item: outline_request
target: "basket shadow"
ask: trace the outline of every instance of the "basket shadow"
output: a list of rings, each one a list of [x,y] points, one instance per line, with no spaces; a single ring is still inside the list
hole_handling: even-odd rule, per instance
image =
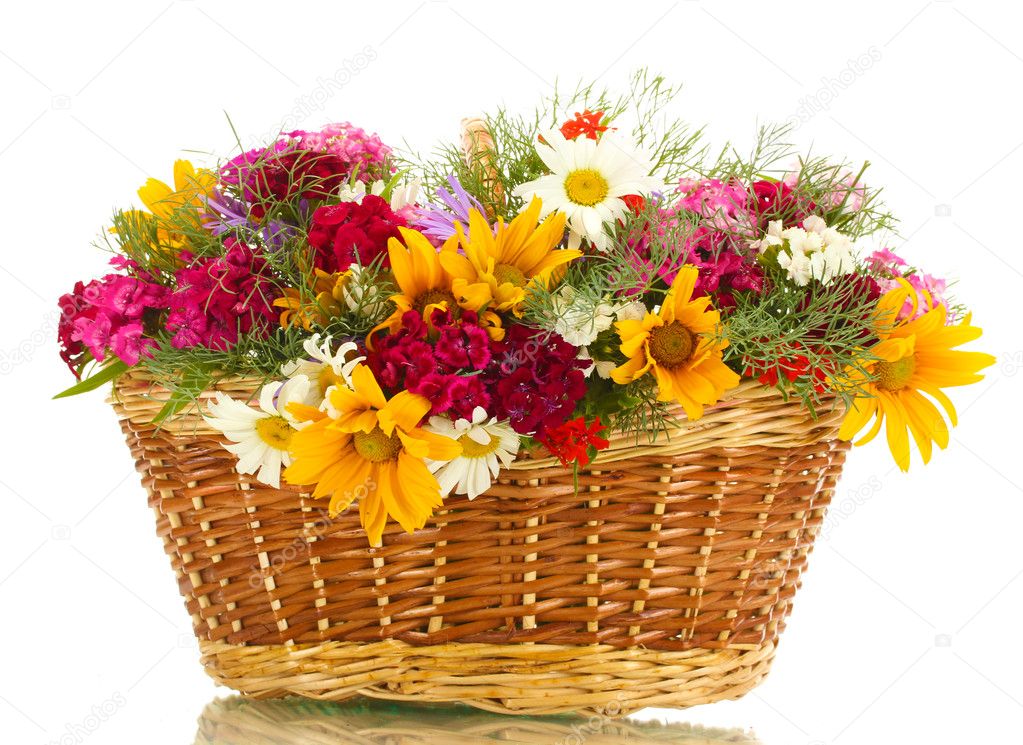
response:
[[[299,698],[258,700],[235,696],[210,702],[200,716],[194,745],[368,745],[374,743],[402,743],[406,745],[470,745],[476,743],[499,742],[505,745],[547,743],[557,744],[584,743],[588,745],[679,743],[689,745],[762,744],[752,733],[738,729],[715,729],[684,723],[639,722],[598,715],[585,716],[563,715],[532,717],[495,714],[463,705],[398,702],[359,697],[338,703]]]

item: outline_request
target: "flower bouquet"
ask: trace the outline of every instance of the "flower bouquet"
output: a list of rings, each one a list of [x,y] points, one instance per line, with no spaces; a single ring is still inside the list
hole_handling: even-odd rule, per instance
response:
[[[687,705],[740,696],[763,679],[848,447],[884,433],[897,465],[908,469],[912,439],[924,463],[947,442],[956,411],[943,389],[976,382],[991,356],[958,349],[981,334],[942,281],[911,265],[883,245],[894,222],[860,169],[819,157],[794,158],[783,129],[762,129],[751,157],[709,151],[699,131],[661,115],[676,89],[641,73],[625,96],[583,87],[567,100],[551,99],[525,118],[504,110],[463,123],[462,140],[425,159],[390,149],[377,136],[348,123],[292,132],[205,169],[178,160],[172,186],[151,178],[138,192],[145,209],[117,211],[102,242],[113,250],[112,271],[61,298],[60,354],[80,381],[66,395],[113,383],[112,401],[132,450],[211,676],[247,694],[341,699],[355,694],[451,701],[516,713]]]

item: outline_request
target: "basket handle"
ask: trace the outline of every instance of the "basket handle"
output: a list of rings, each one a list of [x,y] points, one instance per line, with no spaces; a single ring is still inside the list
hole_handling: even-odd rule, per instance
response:
[[[482,201],[491,221],[501,212],[505,202],[503,188],[497,173],[495,156],[496,148],[494,138],[483,119],[479,117],[469,117],[461,120],[461,143],[464,160],[469,170],[479,174],[481,183],[485,186],[487,193]]]

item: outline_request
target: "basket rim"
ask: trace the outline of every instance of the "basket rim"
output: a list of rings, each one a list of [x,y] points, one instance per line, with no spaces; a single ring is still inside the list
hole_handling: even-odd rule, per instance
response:
[[[801,400],[752,379],[743,379],[738,386],[730,390],[715,404],[706,407],[702,419],[689,420],[681,406],[674,404],[668,410],[677,426],[668,432],[635,431],[610,433],[610,447],[597,453],[590,463],[599,465],[642,456],[673,456],[709,448],[747,448],[751,447],[796,448],[836,438],[845,410],[841,397],[833,395],[823,398],[830,406],[820,406],[814,413],[807,409]],[[165,421],[153,425],[153,420],[171,393],[153,374],[141,369],[130,369],[115,380],[108,400],[115,408],[120,418],[185,438],[222,436],[205,422],[200,409],[218,392],[241,398],[255,405],[257,389],[268,379],[257,376],[223,375],[201,393],[195,402]],[[521,451],[515,461],[501,471],[527,471],[565,467],[539,445],[532,451]]]

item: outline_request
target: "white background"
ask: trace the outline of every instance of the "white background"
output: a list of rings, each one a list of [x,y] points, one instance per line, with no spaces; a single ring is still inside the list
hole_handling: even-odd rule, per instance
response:
[[[885,185],[889,203],[903,219],[900,249],[911,261],[959,279],[958,291],[986,332],[981,347],[999,356],[985,382],[953,394],[963,418],[948,450],[906,476],[894,471],[882,443],[854,452],[768,682],[739,702],[646,715],[753,731],[766,744],[1020,742],[1023,705],[1019,619],[1023,606],[1019,417],[1023,375],[1021,215],[1023,32],[1020,10],[1010,3],[510,2],[267,3],[179,0],[127,4],[34,2],[8,6],[0,33],[0,159],[3,434],[0,539],[0,717],[2,742],[191,743],[202,707],[219,694],[198,665],[197,647],[119,430],[101,394],[54,402],[48,397],[72,382],[55,354],[56,298],[76,281],[103,273],[105,257],[89,247],[115,204],[126,206],[147,175],[169,179],[172,161],[186,150],[227,153],[233,140],[223,113],[228,111],[245,142],[275,131],[296,107],[307,112],[293,127],[349,119],[399,145],[404,137],[422,150],[456,134],[459,118],[502,102],[526,110],[559,77],[570,84],[583,76],[622,86],[630,70],[646,65],[688,85],[675,104],[678,115],[711,126],[712,137],[749,144],[757,122],[803,116],[795,136],[803,147],[873,161],[870,182]],[[91,712],[104,705],[114,712],[92,727]]]

